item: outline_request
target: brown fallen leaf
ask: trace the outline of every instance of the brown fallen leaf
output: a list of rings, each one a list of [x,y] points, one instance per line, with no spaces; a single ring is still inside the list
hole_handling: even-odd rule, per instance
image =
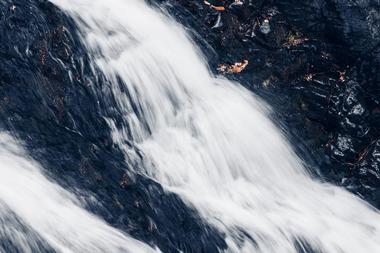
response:
[[[209,6],[215,10],[220,11],[225,11],[225,7],[223,6],[215,6],[208,2],[209,1],[204,1],[205,4]]]
[[[297,46],[302,44],[310,40],[304,36],[303,38],[301,34],[297,34],[295,35],[291,34],[288,38],[286,43],[285,43],[282,45],[289,48],[293,46]]]
[[[223,72],[221,73],[226,73],[230,74],[235,73],[239,73],[243,71],[247,66],[249,64],[248,60],[244,60],[243,62],[237,62],[232,65],[222,64],[221,63],[218,67],[218,71]]]
[[[345,77],[346,71],[338,71],[339,75],[339,81],[341,82],[345,82],[346,80],[346,75]]]
[[[309,82],[313,80],[314,74],[308,74],[304,76],[304,79]]]

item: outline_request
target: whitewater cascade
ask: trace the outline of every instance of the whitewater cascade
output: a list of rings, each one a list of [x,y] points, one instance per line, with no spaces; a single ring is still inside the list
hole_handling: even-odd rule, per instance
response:
[[[83,199],[79,199],[71,193],[46,178],[41,172],[40,166],[28,157],[26,153],[16,141],[6,133],[0,133],[0,235],[1,241],[0,252],[4,253],[17,252],[29,253],[48,252],[77,253],[103,253],[107,252],[124,253],[159,253],[143,243],[129,237],[106,223],[83,208]]]
[[[144,167],[134,169],[158,181],[166,190],[179,194],[188,205],[196,208],[202,218],[225,234],[229,252],[297,253],[297,242],[307,242],[316,252],[335,253],[380,253],[380,216],[378,212],[353,195],[342,189],[316,181],[309,176],[300,160],[288,145],[280,130],[275,127],[268,117],[270,110],[263,102],[238,84],[211,74],[204,58],[181,26],[161,11],[150,7],[142,0],[51,0],[55,4],[69,13],[77,24],[95,68],[100,69],[112,84],[113,95],[117,100],[117,109],[125,115],[125,125],[121,128],[111,119],[107,119],[113,130],[113,137],[130,159],[134,152],[122,144],[126,139],[131,140],[144,154]],[[151,251],[148,247],[122,234],[82,209],[72,195],[50,182],[39,173],[35,163],[31,165],[20,156],[1,149],[0,157],[2,165],[5,158],[11,167],[1,166],[2,172],[9,175],[0,179],[0,199],[15,213],[52,245],[63,252],[132,252]],[[26,195],[31,202],[23,203],[22,194]],[[41,191],[47,188],[52,193],[48,196]],[[21,188],[21,194],[15,194],[11,190]],[[39,203],[38,209],[33,205],[32,200]],[[89,243],[92,249],[85,250]],[[36,215],[42,208],[42,215]]]

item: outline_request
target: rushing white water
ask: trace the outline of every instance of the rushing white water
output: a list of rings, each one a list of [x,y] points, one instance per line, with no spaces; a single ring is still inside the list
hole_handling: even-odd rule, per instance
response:
[[[123,253],[127,252],[134,253],[142,253],[157,252],[146,245],[131,238],[110,226],[99,218],[91,214],[84,209],[74,195],[65,190],[42,175],[38,164],[29,159],[23,150],[9,135],[0,133],[0,233],[2,240],[10,240],[21,252],[30,253],[44,252],[40,245],[49,245],[43,248],[52,249],[56,252],[72,253],[101,253],[110,252]],[[5,253],[15,252],[8,248]]]
[[[280,132],[267,117],[269,111],[266,105],[248,91],[237,84],[210,74],[206,63],[181,26],[140,0],[51,0],[72,15],[82,33],[83,39],[96,65],[112,83],[119,110],[124,113],[126,122],[132,129],[132,138],[136,146],[144,152],[147,161],[142,172],[158,181],[169,191],[177,193],[190,205],[194,206],[205,220],[227,235],[228,252],[296,253],[295,240],[306,241],[316,252],[341,253],[380,253],[380,216],[378,212],[345,190],[313,180],[309,175]],[[129,138],[126,129],[118,129],[110,118],[110,124],[114,130],[114,140],[122,146],[123,140]],[[119,77],[125,84],[117,83]],[[123,90],[128,90],[129,98]]]

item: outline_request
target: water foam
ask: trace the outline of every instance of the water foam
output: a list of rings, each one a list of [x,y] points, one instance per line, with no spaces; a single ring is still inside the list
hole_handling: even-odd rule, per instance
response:
[[[117,109],[124,114],[124,127],[118,129],[113,119],[109,119],[115,141],[129,153],[133,152],[123,145],[125,139],[133,140],[136,146],[143,151],[146,161],[144,168],[135,168],[159,182],[169,191],[177,193],[190,205],[195,207],[204,219],[226,234],[229,247],[226,252],[295,253],[307,245],[316,252],[337,253],[380,252],[380,217],[378,212],[353,195],[342,189],[312,179],[281,133],[268,118],[269,109],[263,102],[238,84],[210,74],[205,60],[191,41],[182,27],[158,10],[150,7],[142,0],[51,0],[56,4],[69,12],[76,22],[94,63],[112,83],[113,95],[117,102]]]
[[[159,252],[117,230],[99,218],[85,210],[81,201],[74,195],[48,179],[42,174],[39,164],[28,158],[27,154],[13,138],[6,134],[0,132],[0,234],[1,242],[9,242],[5,248],[0,247],[0,251],[13,252],[8,246],[14,244],[14,250],[27,253],[43,252],[88,253],[121,252],[140,253],[148,253]]]

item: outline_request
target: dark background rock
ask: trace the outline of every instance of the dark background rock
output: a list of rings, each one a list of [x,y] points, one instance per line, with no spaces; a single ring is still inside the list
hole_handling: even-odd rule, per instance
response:
[[[138,239],[158,247],[165,252],[218,252],[218,248],[225,248],[224,237],[200,219],[196,212],[183,203],[181,199],[174,194],[164,192],[161,186],[146,177],[132,172],[132,167],[141,165],[127,162],[122,152],[113,143],[110,129],[102,116],[109,116],[118,121],[122,120],[121,115],[111,110],[105,111],[101,108],[112,108],[112,104],[105,106],[99,90],[111,95],[108,84],[102,76],[93,74],[85,51],[77,35],[72,20],[47,1],[31,0],[0,1],[0,54],[2,59],[0,63],[0,129],[9,131],[23,141],[31,156],[43,165],[47,175],[68,189],[80,189],[86,199],[88,193],[96,197],[101,205],[92,204],[86,208],[101,216],[112,225],[123,230]],[[6,239],[0,238],[7,250],[17,252]]]
[[[221,13],[211,9],[200,1],[178,0],[151,0],[152,4],[158,4],[172,14],[189,29],[195,41],[205,54],[215,75],[218,64],[231,63],[248,59],[250,63],[243,73],[228,75],[266,100],[274,109],[273,117],[285,128],[300,155],[308,162],[310,171],[327,181],[343,186],[380,208],[380,130],[380,76],[379,66],[380,58],[378,1],[320,0],[307,1],[285,0],[246,0],[241,7],[228,7],[231,1],[213,1],[228,8]],[[123,153],[113,144],[108,126],[102,116],[107,115],[121,123],[122,117],[113,110],[107,111],[96,90],[102,89],[107,93],[109,86],[102,76],[94,75],[89,68],[87,56],[78,38],[72,21],[51,4],[43,0],[7,0],[0,3],[0,113],[0,128],[10,131],[24,141],[32,157],[41,163],[49,176],[67,188],[78,188],[96,196],[103,206],[88,206],[91,211],[101,215],[110,223],[139,239],[158,246],[165,252],[214,252],[226,246],[222,235],[206,224],[175,195],[164,192],[160,186],[143,176],[133,173],[131,167],[140,165],[125,160]],[[260,24],[268,18],[271,31],[267,34],[260,33]]]
[[[217,12],[200,1],[166,0],[159,2],[182,23],[191,29],[196,42],[203,50],[216,74],[217,65],[223,63],[231,63],[248,59],[250,64],[243,73],[228,76],[237,80],[246,87],[262,97],[274,108],[274,117],[285,129],[298,152],[308,162],[310,171],[325,180],[343,186],[362,197],[374,205],[380,208],[379,191],[380,187],[379,174],[375,168],[379,166],[373,146],[379,140],[380,134],[379,122],[380,116],[379,102],[380,92],[380,14],[380,3],[375,0],[354,1],[342,0],[308,0],[304,1],[290,0],[252,1],[246,0],[239,10],[231,10],[228,6],[234,1],[215,1],[214,5],[224,5],[227,11]],[[262,34],[259,28],[265,19],[269,19],[271,30],[268,34]],[[222,23],[216,28],[214,27],[219,15]]]

